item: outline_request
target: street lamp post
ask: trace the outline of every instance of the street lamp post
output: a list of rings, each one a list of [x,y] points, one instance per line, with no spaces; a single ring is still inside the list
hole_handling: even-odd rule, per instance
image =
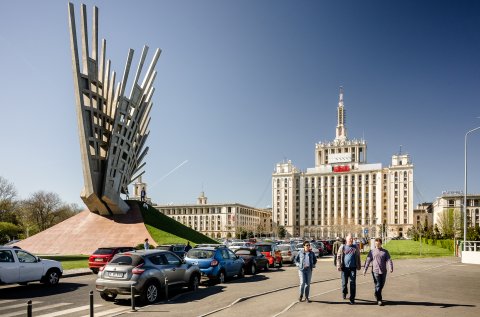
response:
[[[464,242],[463,240],[464,245],[465,245],[467,234],[467,138],[468,134],[480,129],[480,127],[476,127],[465,134],[465,140],[464,151],[465,155],[464,160],[464,205],[463,203],[464,211]]]

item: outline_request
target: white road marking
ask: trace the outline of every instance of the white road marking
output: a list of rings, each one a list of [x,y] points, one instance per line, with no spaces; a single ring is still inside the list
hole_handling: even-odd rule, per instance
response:
[[[55,304],[46,306],[36,307],[33,308],[33,312],[37,313],[36,312],[49,309],[67,305],[71,305],[73,303],[59,303]],[[2,317],[10,317],[22,315],[25,315],[25,310],[21,310],[23,311],[11,312],[13,313],[2,314]]]
[[[63,310],[48,314],[41,315],[35,317],[54,317],[63,315],[67,315],[72,313],[77,312],[84,310],[88,310],[90,307],[90,305],[83,305],[85,306],[76,307],[71,309]],[[98,305],[94,305],[94,308],[104,306],[102,305],[96,304]]]

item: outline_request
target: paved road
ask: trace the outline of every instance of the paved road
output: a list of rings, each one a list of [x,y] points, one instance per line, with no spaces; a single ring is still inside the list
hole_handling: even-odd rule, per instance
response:
[[[295,267],[286,267],[279,271],[272,270],[255,276],[230,281],[222,285],[216,285],[194,293],[185,293],[169,301],[141,308],[138,313],[132,314],[144,317],[151,317],[161,315],[178,316],[315,316],[344,317],[346,312],[351,311],[354,316],[390,315],[395,316],[480,316],[480,266],[461,264],[457,258],[435,258],[431,259],[405,260],[395,261],[395,272],[389,275],[384,292],[385,306],[379,308],[374,301],[372,279],[370,274],[357,276],[357,303],[352,306],[341,298],[339,274],[328,259],[319,262],[314,272],[311,293],[312,303],[298,303],[298,275]]]
[[[189,292],[185,290],[170,290],[171,299],[151,306],[139,307],[137,312],[130,312],[130,299],[123,297],[113,303],[103,301],[94,291],[95,316],[129,316],[150,317],[162,315],[169,316],[284,316],[315,316],[344,317],[347,311],[355,310],[354,315],[371,317],[380,313],[395,316],[480,316],[480,266],[461,264],[457,258],[444,258],[395,261],[395,270],[393,274],[389,274],[384,292],[385,306],[379,308],[373,300],[373,284],[370,275],[357,277],[357,303],[353,307],[341,299],[339,274],[334,268],[330,258],[321,258],[314,272],[311,293],[312,303],[298,303],[298,275],[295,267],[285,267],[279,270],[272,270],[240,279],[233,279],[222,285],[203,286],[196,292]],[[89,291],[94,289],[95,275],[90,274],[62,279],[58,287],[50,288],[35,282],[27,286],[8,285],[0,287],[0,317],[26,316],[26,301],[31,298],[34,302],[34,316],[52,317],[59,316],[89,316]]]

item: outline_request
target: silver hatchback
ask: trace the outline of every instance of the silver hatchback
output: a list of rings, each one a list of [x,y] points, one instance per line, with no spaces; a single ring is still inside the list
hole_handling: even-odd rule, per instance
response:
[[[165,289],[165,282],[169,287],[174,286],[187,286],[191,290],[197,290],[200,280],[201,273],[197,265],[188,264],[172,252],[160,250],[142,250],[116,254],[109,263],[100,269],[96,283],[96,290],[100,292],[100,296],[105,300],[110,301],[114,300],[119,295],[131,295],[132,285],[134,290],[134,294],[140,295],[141,301],[148,304],[156,302],[159,298],[161,289]]]

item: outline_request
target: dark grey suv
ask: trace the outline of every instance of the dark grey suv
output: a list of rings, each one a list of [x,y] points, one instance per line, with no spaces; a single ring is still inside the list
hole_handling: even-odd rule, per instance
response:
[[[110,301],[115,299],[119,295],[131,295],[131,286],[133,285],[135,294],[140,295],[140,299],[145,303],[154,303],[159,299],[161,290],[165,288],[165,277],[169,286],[188,286],[190,290],[197,290],[200,280],[201,273],[197,265],[188,264],[172,252],[160,250],[142,250],[122,253],[117,254],[108,264],[100,269],[99,276],[96,282],[96,289],[104,300]]]

